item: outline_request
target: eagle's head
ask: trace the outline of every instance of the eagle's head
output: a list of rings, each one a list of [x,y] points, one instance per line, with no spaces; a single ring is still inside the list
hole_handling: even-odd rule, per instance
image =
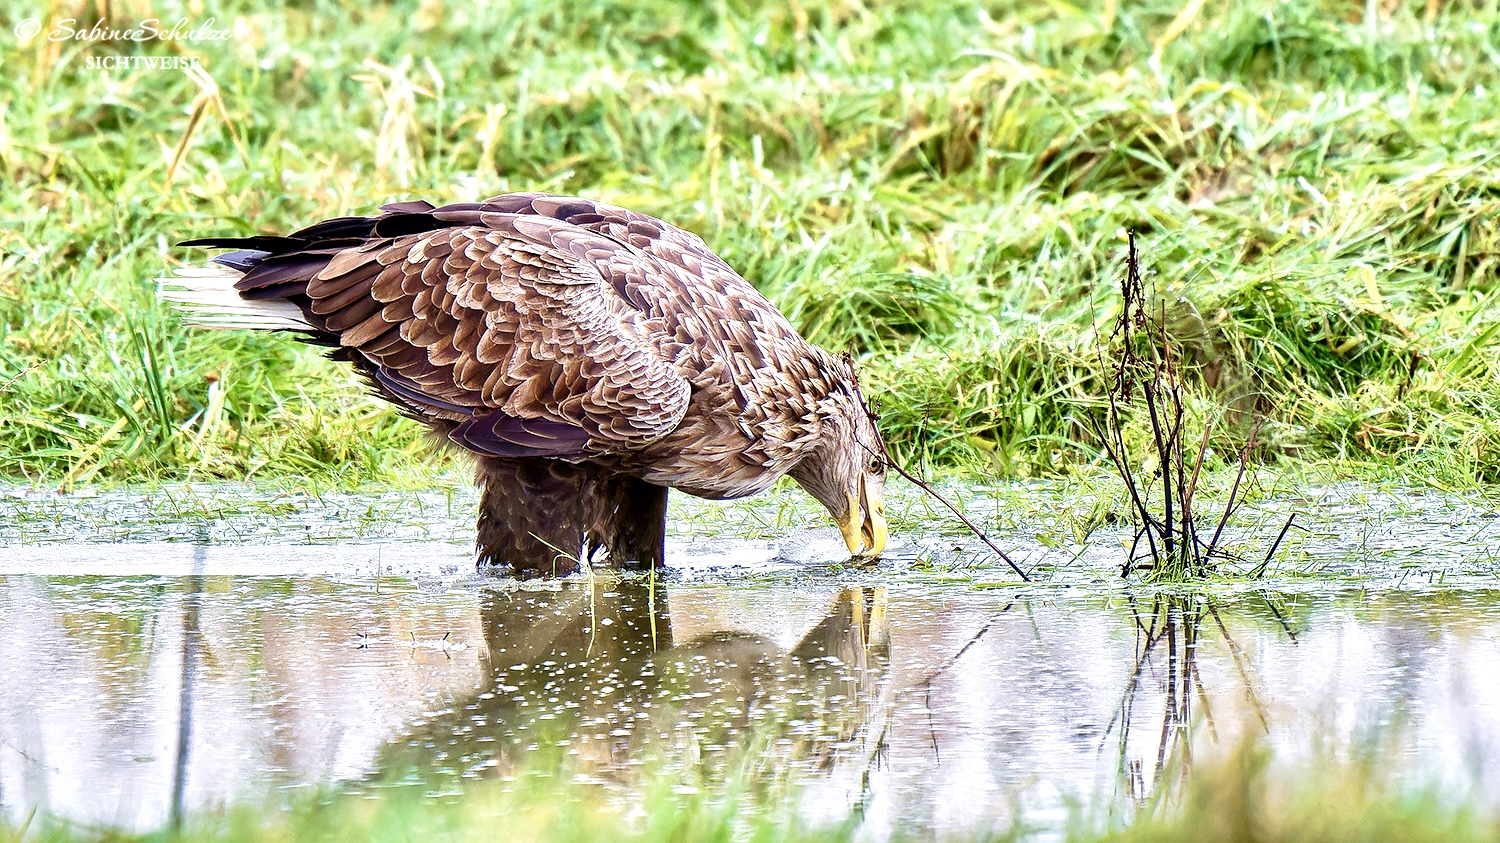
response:
[[[879,556],[889,538],[884,509],[883,493],[886,471],[886,449],[848,363],[839,359],[846,372],[839,372],[826,399],[820,403],[821,427],[816,443],[805,458],[789,471],[790,475],[810,494],[827,508],[837,523],[852,555],[870,557]]]

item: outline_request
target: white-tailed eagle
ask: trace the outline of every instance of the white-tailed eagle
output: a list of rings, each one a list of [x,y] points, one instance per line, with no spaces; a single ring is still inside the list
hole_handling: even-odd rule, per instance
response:
[[[178,303],[203,327],[298,331],[361,370],[382,395],[477,457],[482,495],[478,531],[479,562],[508,566],[521,574],[566,574],[601,550],[613,566],[656,566],[662,562],[667,488],[717,500],[752,495],[787,473],[832,513],[852,554],[879,555],[888,537],[883,505],[884,450],[849,361],[805,342],[776,308],[694,235],[638,212],[574,197],[521,193],[441,207],[418,201],[385,205],[379,216],[330,219],[288,235],[198,239],[182,245],[230,248],[207,267],[182,269],[161,283],[162,297]]]

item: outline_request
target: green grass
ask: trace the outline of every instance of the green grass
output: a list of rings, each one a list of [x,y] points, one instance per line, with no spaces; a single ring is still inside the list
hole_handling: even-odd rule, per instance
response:
[[[1460,485],[1500,480],[1500,310],[1494,307],[1500,252],[1500,10],[1495,2],[1311,2],[988,3],[942,0],[675,3],[671,2],[390,3],[358,8],[255,0],[222,4],[116,3],[116,20],[206,21],[234,33],[227,41],[116,43],[20,41],[11,32],[35,4],[0,2],[0,383],[35,365],[0,394],[0,476],[52,484],[282,476],[420,484],[446,468],[415,425],[364,394],[351,374],[283,336],[188,331],[153,298],[152,277],[193,256],[171,245],[188,237],[281,230],[408,196],[459,202],[515,189],[579,193],[638,208],[700,233],[822,345],[859,351],[895,451],[909,461],[1017,477],[1099,470],[1100,452],[1086,423],[1104,393],[1094,325],[1109,325],[1127,228],[1134,228],[1185,357],[1202,373],[1203,402],[1267,414],[1265,456]],[[195,56],[204,71],[93,69],[87,61],[110,55]],[[95,3],[58,0],[53,17],[91,21]],[[1225,427],[1215,448],[1232,454],[1236,432]]]
[[[622,793],[615,787],[574,778],[565,767],[550,763],[508,779],[471,781],[437,794],[425,785],[401,784],[323,793],[298,792],[261,805],[247,804],[188,813],[179,828],[138,834],[84,827],[46,816],[34,816],[24,823],[0,824],[0,832],[18,841],[192,841],[473,841],[501,839],[554,843],[562,841],[796,843],[834,843],[867,839],[857,811],[839,819],[810,820],[798,814],[796,778],[741,764],[725,781],[707,782],[691,771],[656,769],[644,790]],[[1070,843],[1164,843],[1207,840],[1241,843],[1334,843],[1376,840],[1445,843],[1492,841],[1500,831],[1495,816],[1458,804],[1451,795],[1380,774],[1366,761],[1324,761],[1317,769],[1289,770],[1273,766],[1265,750],[1252,745],[1213,762],[1195,762],[1193,776],[1140,800],[1099,798],[1074,801],[1063,824],[1029,816],[1025,807],[992,832],[956,832],[939,839],[958,841],[1066,840]],[[896,829],[893,840],[933,839],[930,833]]]

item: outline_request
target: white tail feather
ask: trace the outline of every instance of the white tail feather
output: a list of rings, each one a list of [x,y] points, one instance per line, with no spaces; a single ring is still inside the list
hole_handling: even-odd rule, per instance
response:
[[[313,330],[296,304],[283,300],[252,301],[241,298],[234,285],[245,273],[232,268],[214,265],[206,267],[182,267],[175,270],[173,276],[157,278],[159,298],[178,305],[175,309],[186,314],[188,324],[197,327],[216,329]]]

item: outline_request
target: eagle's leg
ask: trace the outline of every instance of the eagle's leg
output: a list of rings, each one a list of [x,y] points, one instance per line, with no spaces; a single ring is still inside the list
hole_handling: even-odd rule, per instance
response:
[[[551,460],[480,459],[477,478],[482,487],[477,544],[479,566],[498,566],[522,577],[573,575],[595,550],[604,549],[611,567],[647,568],[662,565],[665,524],[666,489],[595,466]]]
[[[612,567],[643,571],[663,565],[667,496],[667,489],[630,476],[615,474],[597,479],[590,487],[590,523],[585,540],[588,550],[601,549],[605,551]]]
[[[478,481],[482,487],[477,532],[478,565],[507,569],[521,577],[572,575],[579,570],[586,511],[580,475],[569,464],[545,460],[509,460],[481,458],[478,468]]]

